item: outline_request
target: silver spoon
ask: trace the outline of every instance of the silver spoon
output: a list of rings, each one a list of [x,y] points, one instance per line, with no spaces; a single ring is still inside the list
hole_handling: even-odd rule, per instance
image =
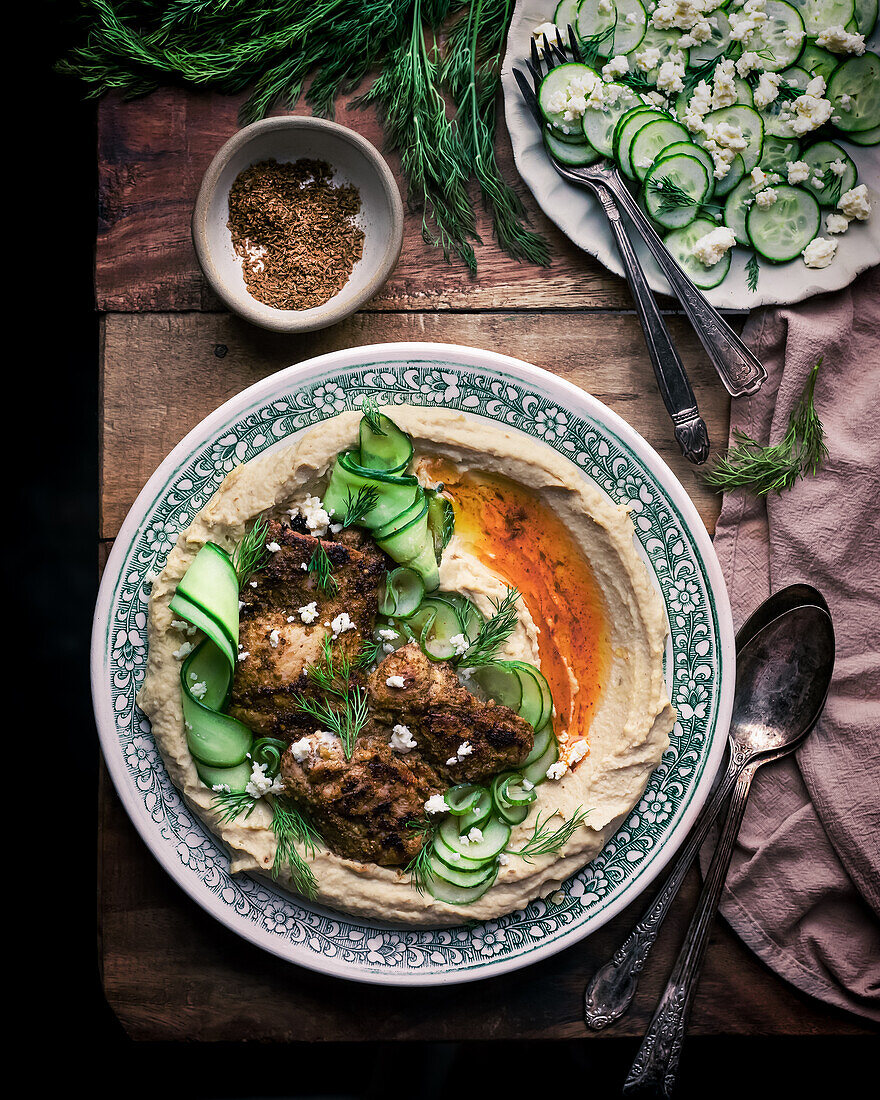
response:
[[[747,731],[740,729],[735,710],[729,737],[729,750],[726,770],[694,824],[685,846],[656,896],[628,937],[608,962],[598,970],[586,988],[584,1013],[586,1025],[594,1030],[600,1030],[618,1019],[628,1008],[636,992],[638,980],[665,918],[696,855],[725,806],[731,791],[750,758],[751,750],[747,740]],[[780,590],[762,603],[737,632],[736,649],[738,654],[769,623],[795,608],[811,605],[828,612],[827,604],[818,590],[808,584],[795,584]],[[743,669],[737,669],[737,691],[740,685]]]
[[[724,826],[710,863],[694,915],[670,977],[623,1088],[624,1094],[669,1097],[673,1094],[681,1049],[709,935],[717,910],[753,778],[758,766],[792,752],[813,728],[824,706],[834,665],[834,635],[831,617],[823,607],[806,605],[786,611],[761,628],[739,653],[733,724],[737,732],[737,741],[749,757],[736,782]]]

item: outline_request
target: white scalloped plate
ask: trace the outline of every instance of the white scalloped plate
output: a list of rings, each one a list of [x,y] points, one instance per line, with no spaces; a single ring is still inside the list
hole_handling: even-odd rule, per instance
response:
[[[283,370],[238,394],[193,429],[156,470],[122,524],[104,573],[95,614],[92,644],[93,700],[103,753],[116,789],[138,832],[166,871],[199,905],[239,935],[284,960],[335,976],[371,983],[421,985],[473,981],[525,966],[559,951],[594,931],[643,891],[675,853],[706,797],[724,750],[732,703],[734,675],[734,635],[726,590],[708,534],[686,492],[659,456],[618,416],[585,392],[532,365],[494,353],[447,344],[381,344],[332,353]],[[442,405],[519,430],[557,450],[615,502],[630,502],[638,549],[665,604],[671,632],[666,657],[667,686],[679,716],[668,749],[640,801],[597,858],[565,884],[563,901],[538,900],[498,920],[467,924],[441,929],[407,929],[356,919],[300,900],[266,880],[229,874],[227,855],[216,837],[189,811],[168,776],[135,696],[145,672],[147,611],[151,576],[160,571],[177,537],[231,469],[345,409],[357,408],[368,394],[387,404]]]
[[[611,271],[622,277],[623,271],[611,231],[597,202],[590,194],[563,180],[552,166],[543,145],[540,130],[525,103],[512,74],[513,66],[526,70],[523,61],[529,54],[531,33],[535,27],[551,18],[556,0],[519,0],[512,16],[502,74],[505,114],[517,169],[545,214],[578,246],[595,257]],[[799,260],[783,265],[761,264],[759,282],[756,292],[748,290],[745,269],[749,253],[740,247],[734,250],[730,271],[721,285],[703,293],[716,308],[751,309],[763,305],[791,304],[820,293],[842,289],[850,284],[858,274],[880,262],[880,196],[876,189],[880,176],[880,146],[862,148],[845,142],[845,148],[858,166],[859,181],[867,184],[875,213],[866,223],[854,223],[838,240],[838,252],[832,264],[823,269],[809,269]],[[666,280],[634,229],[632,238],[652,290],[659,293],[671,294]],[[876,29],[868,44],[876,50],[880,35]]]

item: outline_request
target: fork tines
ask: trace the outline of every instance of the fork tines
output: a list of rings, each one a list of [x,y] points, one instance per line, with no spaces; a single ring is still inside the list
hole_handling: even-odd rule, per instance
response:
[[[535,38],[531,38],[530,49],[531,55],[526,64],[532,77],[536,94],[543,77],[542,64],[546,66],[548,72],[560,64],[566,64],[569,60],[565,47],[561,46],[558,40],[552,43],[548,40],[548,36],[544,33],[539,53],[538,43]],[[568,24],[566,28],[568,33],[568,50],[575,61],[581,61],[581,53],[576,33],[572,25]]]

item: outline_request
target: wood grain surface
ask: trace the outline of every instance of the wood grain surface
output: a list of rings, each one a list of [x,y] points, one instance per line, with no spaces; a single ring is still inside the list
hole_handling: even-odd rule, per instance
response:
[[[269,335],[221,311],[199,272],[189,235],[189,219],[200,179],[217,149],[235,130],[239,100],[170,89],[131,103],[108,97],[98,112],[99,210],[95,279],[97,306],[102,315],[102,399],[100,559],[102,564],[132,502],[160,461],[203,417],[243,388],[290,364],[338,348],[402,340],[442,341],[495,349],[537,364],[583,387],[619,413],[657,449],[683,483],[712,532],[720,503],[676,449],[626,285],[560,237],[518,183],[535,223],[550,239],[555,259],[548,271],[513,262],[499,252],[485,230],[477,281],[422,243],[417,217],[408,214],[402,259],[385,289],[364,310],[329,330],[301,336]],[[586,941],[523,971],[469,986],[405,991],[338,981],[287,964],[243,941],[203,912],[160,868],[132,827],[104,771],[98,836],[100,963],[106,999],[129,1037],[139,1040],[261,1041],[523,1039],[587,1038],[579,1009],[585,981],[637,918],[639,901]],[[691,1029],[696,1035],[853,1035],[865,1033],[861,1022],[804,997],[770,973],[720,921],[709,947]],[[682,937],[700,885],[695,870],[674,907],[632,1010],[616,1027],[595,1038],[643,1033]],[[669,325],[682,352],[716,450],[726,443],[730,403],[687,323],[674,316]],[[382,146],[376,119],[341,105],[336,117]],[[509,178],[516,178],[503,124],[499,134],[499,159]]]

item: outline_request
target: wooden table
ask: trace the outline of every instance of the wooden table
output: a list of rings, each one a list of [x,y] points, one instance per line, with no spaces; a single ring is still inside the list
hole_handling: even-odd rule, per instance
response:
[[[498,251],[484,222],[477,281],[423,244],[416,218],[408,216],[402,259],[386,287],[364,310],[331,329],[297,337],[265,333],[222,311],[201,277],[190,240],[189,218],[201,177],[216,150],[236,129],[237,100],[168,89],[136,102],[105,99],[100,107],[98,141],[100,215],[95,287],[102,328],[101,542],[102,562],[136,494],[168,451],[209,412],[248,385],[294,362],[348,346],[403,340],[441,341],[492,348],[539,365],[585,388],[620,414],[658,450],[684,484],[712,532],[720,505],[677,449],[657,390],[626,284],[569,244],[543,217],[518,183],[535,223],[552,241],[554,261],[549,271],[515,263]],[[588,1037],[579,1008],[585,980],[621,939],[639,912],[638,902],[586,941],[524,971],[466,987],[396,990],[342,982],[285,964],[248,944],[206,915],[163,872],[134,831],[105,773],[101,792],[99,912],[103,982],[108,1002],[129,1038],[140,1040],[352,1040],[567,1039]],[[770,973],[720,921],[712,936],[690,1031],[696,1035],[856,1035],[869,1033],[860,1021],[811,1001]],[[665,927],[633,1008],[608,1036],[639,1036],[648,1022],[695,902],[700,880],[693,871]],[[686,321],[675,316],[670,321],[715,447],[726,443],[730,403]],[[343,102],[336,114],[382,148],[381,132],[372,114],[349,112]],[[509,179],[517,180],[504,124],[499,129],[499,157]]]

